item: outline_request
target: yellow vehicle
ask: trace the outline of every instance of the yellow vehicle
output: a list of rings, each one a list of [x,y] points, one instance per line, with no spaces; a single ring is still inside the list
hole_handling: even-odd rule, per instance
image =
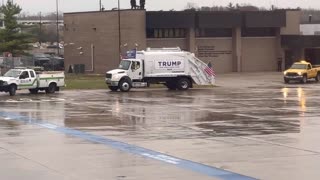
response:
[[[318,83],[320,80],[320,66],[318,65],[316,65],[312,66],[311,63],[308,62],[304,60],[302,60],[302,61],[294,63],[288,70],[284,71],[284,81],[285,83],[289,83],[291,81],[298,81],[302,83],[306,83],[308,80],[309,79],[315,79]]]

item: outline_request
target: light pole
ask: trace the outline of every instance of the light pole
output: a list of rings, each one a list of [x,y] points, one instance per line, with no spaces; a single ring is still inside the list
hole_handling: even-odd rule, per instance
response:
[[[119,42],[119,61],[121,61],[121,57],[120,59],[121,55],[121,23],[120,8],[120,0],[118,0],[118,26],[119,40],[118,38]]]
[[[40,11],[40,17],[39,30],[39,43],[41,47],[42,39],[42,14]]]
[[[57,31],[56,29],[57,33],[57,54],[59,57],[60,53],[60,51],[59,47],[60,49],[59,42],[59,7],[58,0],[56,0],[56,15],[57,13],[56,21]]]

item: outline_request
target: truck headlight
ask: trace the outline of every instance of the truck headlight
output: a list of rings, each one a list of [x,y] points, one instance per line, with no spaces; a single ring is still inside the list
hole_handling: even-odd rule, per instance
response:
[[[284,75],[288,74],[287,73],[287,71],[284,71]]]
[[[302,73],[303,72],[298,72],[298,76],[299,74],[301,77]]]
[[[8,82],[4,81],[3,82],[4,87],[6,85],[8,85]]]

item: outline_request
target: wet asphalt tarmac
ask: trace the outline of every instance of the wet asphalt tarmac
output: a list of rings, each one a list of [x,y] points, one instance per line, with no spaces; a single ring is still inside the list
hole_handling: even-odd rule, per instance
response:
[[[51,95],[42,94],[32,95],[22,91],[15,98],[0,93],[0,179],[93,179],[207,179],[320,179],[320,153],[320,83],[296,84],[284,85],[280,74],[274,73],[223,74],[217,81],[218,87],[194,89],[184,92],[167,90],[163,88],[153,89],[136,89],[129,93],[111,92],[105,90],[83,91],[64,91]]]

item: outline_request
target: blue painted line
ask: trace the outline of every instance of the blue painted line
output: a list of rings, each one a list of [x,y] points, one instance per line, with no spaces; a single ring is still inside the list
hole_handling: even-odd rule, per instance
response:
[[[29,117],[13,113],[4,112],[0,112],[0,117],[2,117],[8,121],[17,121],[23,123],[40,126],[40,127],[48,129],[67,135],[80,138],[92,142],[103,144],[109,147],[128,153],[159,161],[176,166],[183,169],[189,170],[205,175],[212,177],[218,178],[224,180],[255,180],[255,178],[250,177],[228,171],[199,163],[175,157],[165,154],[151,150],[141,147],[110,139],[104,137],[91,134],[81,131],[69,128],[59,126],[46,122]]]

